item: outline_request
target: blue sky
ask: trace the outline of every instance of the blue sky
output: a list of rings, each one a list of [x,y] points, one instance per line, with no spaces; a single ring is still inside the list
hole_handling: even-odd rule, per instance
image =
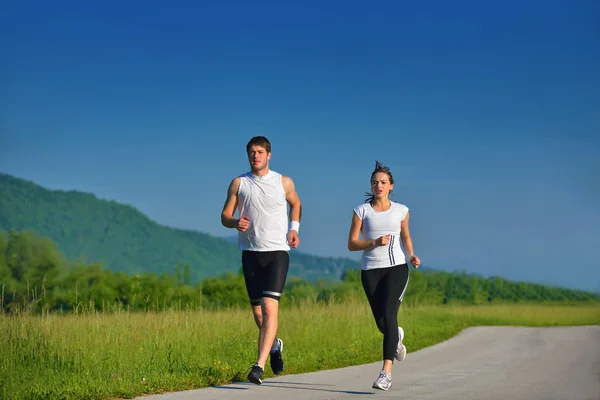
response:
[[[413,242],[424,266],[600,291],[600,60],[599,3],[591,0],[515,2],[445,1],[401,2],[247,2],[65,1],[57,3],[10,0],[0,7],[0,80],[0,170],[51,188],[94,192],[98,197],[131,204],[159,223],[224,236],[235,233],[220,226],[220,214],[229,180],[248,169],[244,146],[253,135],[266,135],[274,145],[270,168],[293,177],[304,207],[299,251],[328,256],[359,257],[345,248],[353,208],[362,202],[376,159],[391,167],[397,184],[393,199],[410,207]]]

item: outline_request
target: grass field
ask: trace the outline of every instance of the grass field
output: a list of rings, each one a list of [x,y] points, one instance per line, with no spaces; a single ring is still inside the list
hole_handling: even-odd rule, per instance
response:
[[[243,380],[256,356],[257,330],[248,307],[213,312],[181,311],[154,313],[129,313],[125,311],[110,313],[85,312],[71,315],[27,315],[11,316],[0,314],[0,397],[8,399],[103,399],[130,398],[138,395],[196,388]],[[366,301],[349,301],[342,304],[306,303],[281,310],[279,335],[285,342],[286,373],[299,373],[373,362],[381,359],[382,337],[376,329]],[[566,305],[408,306],[401,307],[399,320],[406,333],[405,343],[409,353],[448,339],[467,327],[485,325],[558,326],[600,324],[600,304],[570,306]],[[267,366],[265,377],[273,376]]]

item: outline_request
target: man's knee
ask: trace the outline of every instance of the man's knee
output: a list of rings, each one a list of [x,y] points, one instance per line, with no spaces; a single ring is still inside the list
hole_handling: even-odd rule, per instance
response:
[[[263,297],[262,302],[262,309],[263,315],[267,316],[268,317],[277,315],[278,311],[279,301],[275,299],[267,297]]]

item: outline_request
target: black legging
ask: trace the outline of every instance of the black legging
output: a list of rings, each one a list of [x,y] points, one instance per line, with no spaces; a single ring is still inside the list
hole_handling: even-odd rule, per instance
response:
[[[383,345],[383,360],[394,360],[399,339],[397,316],[400,305],[406,288],[408,283],[409,274],[408,265],[405,263],[397,266],[367,270],[361,270],[361,281],[379,331],[384,334]]]

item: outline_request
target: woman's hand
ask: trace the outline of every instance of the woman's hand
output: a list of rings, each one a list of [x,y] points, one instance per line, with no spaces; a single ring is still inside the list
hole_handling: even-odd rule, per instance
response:
[[[410,254],[409,260],[412,265],[414,268],[418,268],[420,264],[420,260],[416,255],[412,254],[411,256]]]
[[[378,238],[374,241],[374,246],[376,247],[381,246],[385,246],[389,244],[391,236],[391,234],[387,234],[389,235],[385,235]]]

